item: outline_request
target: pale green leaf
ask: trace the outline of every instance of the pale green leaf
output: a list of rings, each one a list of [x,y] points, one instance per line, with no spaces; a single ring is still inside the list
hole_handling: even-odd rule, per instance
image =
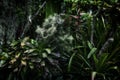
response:
[[[96,52],[97,48],[92,48],[92,49],[89,53],[87,57],[88,59]]]
[[[51,53],[51,49],[47,48],[47,49],[44,50],[49,54]]]
[[[88,40],[87,42],[88,46],[91,50],[93,47],[93,46]]]
[[[95,80],[95,79],[97,72],[92,72],[92,77],[91,75],[92,79],[90,80]]]

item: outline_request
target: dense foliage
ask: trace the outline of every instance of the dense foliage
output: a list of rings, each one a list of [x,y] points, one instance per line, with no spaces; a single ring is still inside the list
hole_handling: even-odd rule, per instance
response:
[[[120,1],[118,0],[54,0],[56,1],[50,0],[2,0],[0,3],[0,61],[0,80],[119,80],[120,78],[120,38]]]

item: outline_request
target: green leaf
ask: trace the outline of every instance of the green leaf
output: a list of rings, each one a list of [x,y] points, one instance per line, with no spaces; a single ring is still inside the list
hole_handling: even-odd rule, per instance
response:
[[[88,46],[91,50],[93,47],[93,46],[88,40],[87,42]]]
[[[97,55],[93,55],[93,59],[95,63],[96,68],[98,65],[98,60],[96,56]]]
[[[47,53],[42,53],[43,58],[47,58]]]
[[[24,52],[25,53],[31,53],[35,51],[35,49],[29,49]]]
[[[51,49],[47,48],[47,49],[44,50],[49,54],[51,53]]]
[[[14,46],[18,44],[20,42],[18,41],[13,41],[10,45],[10,46]]]
[[[86,63],[89,68],[92,68],[88,61],[81,55],[80,54],[77,56],[80,56],[82,60]]]
[[[106,53],[102,55],[99,61],[100,61],[101,65],[102,65],[107,61],[108,55],[107,53]]]
[[[45,65],[45,61],[42,61],[41,64],[42,67],[46,66]]]
[[[68,71],[70,71],[71,66],[73,58],[74,57],[76,53],[73,53],[69,61],[68,66]]]
[[[82,48],[82,49],[86,48],[83,46],[76,46],[71,50],[77,50]]]
[[[98,72],[100,72],[106,70],[107,66],[109,66],[109,65],[107,65],[106,63],[107,63],[107,60],[108,60],[108,54],[107,53],[104,53],[100,56],[97,67],[96,66]],[[105,65],[106,64],[106,65]]]
[[[36,40],[32,39],[31,40],[31,44],[36,44],[38,42]]]
[[[0,62],[0,67],[2,67],[5,62],[6,61],[2,60]]]
[[[92,48],[92,49],[89,53],[87,57],[88,59],[96,52],[97,48]]]

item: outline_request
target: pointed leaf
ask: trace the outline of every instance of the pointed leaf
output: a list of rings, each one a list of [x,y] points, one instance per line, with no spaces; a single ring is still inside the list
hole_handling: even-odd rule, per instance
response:
[[[51,49],[47,48],[47,49],[44,50],[49,54],[51,53]]]
[[[97,48],[92,48],[92,49],[89,53],[87,57],[88,59],[96,52]]]
[[[95,66],[98,67],[98,63],[99,65],[98,60],[96,56],[97,55],[93,55],[94,63],[95,61]]]
[[[91,50],[93,47],[93,46],[88,40],[87,42],[88,46]]]
[[[90,80],[95,80],[95,79],[97,72],[92,72],[92,77],[91,75],[92,79]]]
[[[73,58],[74,57],[76,53],[73,53],[69,61],[68,66],[68,71],[70,71],[71,66]]]
[[[79,55],[89,68],[92,68],[88,61],[81,55],[79,53],[78,57]]]

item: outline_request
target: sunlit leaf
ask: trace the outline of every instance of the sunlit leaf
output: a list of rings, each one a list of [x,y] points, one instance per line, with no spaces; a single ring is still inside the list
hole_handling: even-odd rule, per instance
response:
[[[23,61],[22,59],[21,64],[25,66],[27,65],[26,61]]]
[[[21,43],[22,48],[24,46],[25,46],[26,41],[30,40],[29,39],[29,37],[25,37]]]
[[[36,50],[34,49],[29,49],[24,52],[25,53],[30,53]]]
[[[47,53],[42,53],[43,58],[47,58]]]
[[[0,67],[2,67],[5,62],[5,60],[1,60],[0,63]]]
[[[92,79],[90,80],[95,80],[95,79],[97,72],[92,72]]]
[[[16,54],[15,57],[16,59],[20,57],[19,56],[22,54],[20,53]]]
[[[14,64],[12,63],[16,62],[16,58],[13,58],[10,62],[10,64]]]
[[[41,63],[41,66],[45,67],[43,66],[45,66],[45,62],[43,60]]]
[[[51,49],[47,48],[45,50],[49,55],[51,53]]]
[[[93,47],[93,46],[88,40],[87,43],[90,49],[94,48]]]
[[[96,52],[97,48],[92,48],[87,57],[88,59]]]

